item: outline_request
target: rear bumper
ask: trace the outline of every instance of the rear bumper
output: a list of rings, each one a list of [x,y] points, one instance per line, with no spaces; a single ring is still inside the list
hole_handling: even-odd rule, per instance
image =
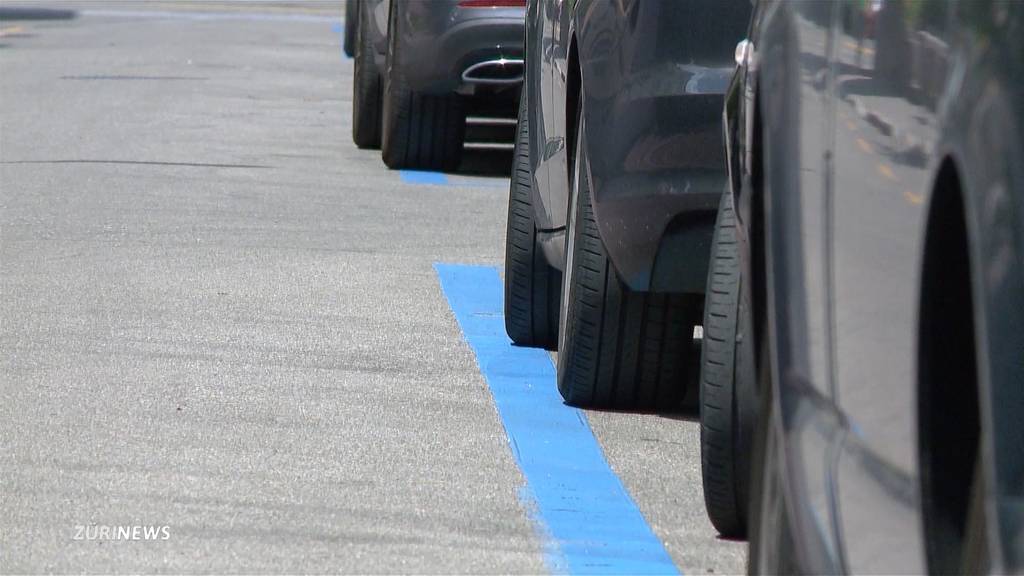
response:
[[[429,94],[443,94],[455,92],[472,95],[481,90],[498,90],[508,87],[518,90],[521,83],[525,22],[525,8],[460,8],[458,0],[412,0],[397,5],[402,10],[397,21],[400,63],[411,88],[417,92]],[[477,72],[467,79],[463,74],[475,67]],[[485,69],[480,68],[481,63],[494,63]],[[490,80],[480,76],[494,76]]]
[[[590,26],[577,31],[583,93],[582,97],[594,214],[607,254],[622,280],[634,291],[701,293],[705,292],[711,239],[721,195],[728,187],[721,125],[724,97],[735,67],[734,48],[746,32],[751,10],[750,0],[693,0],[686,2],[637,2],[628,19],[614,10],[614,3],[592,0],[587,4]]]
[[[597,223],[610,259],[624,282],[634,290],[703,293],[705,289],[711,238],[721,194],[727,190],[721,123],[722,98],[720,94],[687,94],[680,91],[663,95],[643,95],[635,100],[626,96],[600,116],[609,120],[587,123],[588,148],[594,180],[592,200]]]

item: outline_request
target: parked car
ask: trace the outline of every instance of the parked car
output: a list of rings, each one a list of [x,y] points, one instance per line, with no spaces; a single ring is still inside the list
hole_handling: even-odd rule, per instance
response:
[[[467,114],[515,116],[523,74],[524,0],[360,0],[355,7],[354,87],[353,104],[353,141],[362,148],[381,147],[384,161],[390,168],[455,169],[461,160]]]
[[[740,266],[739,347],[750,346],[760,418],[755,438],[750,524],[749,573],[1024,573],[1024,283],[1024,3],[974,0],[876,3],[763,0],[756,5],[749,41],[738,51],[742,65],[727,99],[725,116],[735,230]]]
[[[750,0],[697,0],[682,2],[579,0],[575,2],[532,0],[527,7],[527,71],[521,104],[509,206],[505,266],[505,312],[507,332],[515,344],[558,348],[558,388],[569,405],[627,408],[677,405],[695,363],[689,362],[694,327],[700,320],[715,213],[727,181],[721,145],[721,105],[733,68],[733,48],[747,30]]]

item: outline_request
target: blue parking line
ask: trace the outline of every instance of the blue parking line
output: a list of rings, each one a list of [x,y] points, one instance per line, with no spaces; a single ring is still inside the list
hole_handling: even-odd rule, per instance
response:
[[[442,288],[492,394],[516,460],[526,480],[521,496],[545,548],[545,560],[551,572],[574,574],[679,574],[674,563],[609,465],[582,412],[564,404],[556,389],[554,366],[546,351],[513,346],[505,331],[503,315],[503,286],[496,268],[436,263],[435,267]]]
[[[414,184],[435,185],[447,185],[449,182],[447,175],[441,172],[410,170],[400,170],[401,180],[406,183]]]

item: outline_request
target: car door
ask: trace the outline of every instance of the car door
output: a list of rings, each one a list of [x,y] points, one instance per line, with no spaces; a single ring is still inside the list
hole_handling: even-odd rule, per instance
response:
[[[833,481],[831,464],[841,426],[832,402],[826,217],[828,205],[831,132],[829,91],[832,79],[828,61],[832,47],[831,22],[834,3],[811,0],[773,0],[759,2],[752,64],[758,76],[757,99],[763,133],[765,238],[768,310],[772,311],[767,325],[775,351],[775,377],[782,409],[782,422],[786,436],[784,462],[793,504],[792,519],[798,540],[816,543],[801,548],[815,553],[799,560],[811,572],[831,572],[838,564],[833,516]],[[749,201],[738,198],[741,213],[750,214]]]
[[[833,198],[831,210],[832,293],[836,399],[848,429],[838,456],[836,489],[839,526],[847,569],[854,573],[878,572],[919,573],[926,571],[918,502],[916,394],[916,355],[919,278],[930,175],[935,172],[931,153],[936,143],[936,108],[950,68],[945,34],[949,21],[949,3],[944,1],[912,2],[869,0],[844,0],[835,14],[834,89],[834,125]]]

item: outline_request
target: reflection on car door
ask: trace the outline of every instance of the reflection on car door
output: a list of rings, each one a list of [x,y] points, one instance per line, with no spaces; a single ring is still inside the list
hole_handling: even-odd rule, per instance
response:
[[[571,3],[558,0],[541,0],[540,12],[540,31],[543,63],[540,67],[540,84],[543,130],[540,140],[541,155],[536,177],[539,181],[544,199],[543,203],[552,228],[556,230],[565,226],[567,200],[564,198],[568,185],[566,157],[564,110],[564,72],[568,40],[567,33]]]
[[[936,145],[935,89],[944,82],[947,69],[945,35],[948,3],[858,2],[842,1],[834,22],[836,45],[833,62],[835,86],[832,234],[835,370],[837,402],[850,427],[841,448],[837,469],[837,505],[847,569],[854,573],[872,572],[923,573],[926,569],[919,517],[916,436],[916,355],[918,294],[929,174],[933,172],[928,153]]]
[[[770,278],[769,295],[774,316],[777,379],[787,440],[785,458],[791,490],[799,494],[799,507],[794,512],[794,529],[819,543],[810,549],[821,550],[822,557],[802,559],[809,569],[834,570],[836,559],[830,462],[840,426],[831,405],[831,391],[825,218],[828,187],[827,168],[831,128],[828,95],[831,15],[834,3],[811,0],[780,0],[764,3],[765,16],[755,45],[756,61],[761,63],[759,92],[764,129],[767,246]]]

